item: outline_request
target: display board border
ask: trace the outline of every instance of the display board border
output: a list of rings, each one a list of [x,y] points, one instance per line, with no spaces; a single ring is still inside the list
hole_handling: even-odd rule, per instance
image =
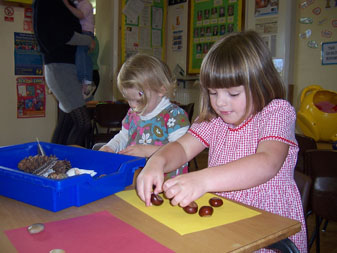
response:
[[[202,22],[201,28],[208,27],[213,27],[218,26],[218,33],[220,33],[220,27],[223,23],[226,27],[229,23],[233,28],[233,32],[242,31],[244,26],[244,20],[245,0],[222,0],[221,2],[226,4],[218,5],[214,3],[220,2],[217,0],[189,0],[188,28],[188,32],[187,69],[187,74],[198,74],[200,71],[200,67],[203,56],[207,53],[207,49],[202,51],[200,54],[196,54],[197,43],[201,45],[208,44],[210,45],[224,36],[228,32],[214,36],[213,35],[204,37],[205,40],[202,42],[195,40],[195,33],[199,26],[200,28],[200,22]],[[201,4],[205,6],[210,5],[206,9],[210,10],[214,8],[218,10],[217,18],[210,18],[210,23],[208,24],[205,23],[205,20],[195,22],[196,14],[196,6]],[[233,5],[235,6],[233,15],[228,16],[228,5]],[[225,17],[220,17],[220,7],[225,7]],[[221,23],[222,18],[225,18],[226,21]],[[211,23],[216,19],[216,25]],[[213,15],[210,12],[209,15]],[[229,22],[227,21],[231,18]]]

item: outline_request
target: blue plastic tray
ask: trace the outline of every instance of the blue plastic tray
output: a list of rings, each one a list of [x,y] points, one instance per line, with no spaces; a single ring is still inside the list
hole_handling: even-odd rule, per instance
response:
[[[73,206],[81,206],[123,190],[128,186],[132,184],[134,173],[139,167],[143,167],[146,161],[145,158],[115,154],[55,144],[40,142],[47,156],[54,155],[61,160],[69,160],[72,166],[82,169],[94,170],[98,173],[94,178],[87,174],[75,176],[60,180],[49,179],[44,177],[31,174],[20,171],[17,166],[20,161],[26,157],[38,154],[38,146],[36,142],[17,145],[0,147],[0,195],[4,196],[55,212]],[[100,177],[103,173],[105,176]]]

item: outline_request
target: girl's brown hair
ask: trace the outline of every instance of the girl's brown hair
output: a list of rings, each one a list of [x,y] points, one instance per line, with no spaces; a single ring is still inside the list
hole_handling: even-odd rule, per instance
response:
[[[176,81],[167,65],[156,57],[144,54],[137,54],[132,56],[125,61],[120,70],[117,77],[117,86],[121,93],[124,94],[124,90],[132,88],[136,89],[143,93],[141,104],[137,111],[141,112],[145,110],[147,104],[148,98],[144,90],[152,90],[156,92],[161,93],[170,98],[174,97],[174,93],[176,86]]]
[[[202,61],[200,72],[200,79],[201,99],[199,121],[208,121],[217,116],[215,111],[211,107],[209,96],[209,89],[218,89],[234,87],[244,85],[247,99],[247,113],[249,104],[253,104],[253,114],[259,112],[272,100],[276,98],[285,98],[285,89],[278,73],[274,66],[270,52],[266,44],[260,36],[255,31],[248,31],[246,32],[234,33],[227,36],[215,43]]]

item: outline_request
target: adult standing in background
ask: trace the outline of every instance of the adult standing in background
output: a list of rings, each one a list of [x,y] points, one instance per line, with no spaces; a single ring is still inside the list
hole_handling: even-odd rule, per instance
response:
[[[94,41],[90,36],[81,34],[81,26],[78,19],[67,9],[62,0],[54,0],[50,1],[42,0],[35,0],[33,6],[33,22],[35,35],[43,55],[46,83],[58,101],[59,107],[58,121],[52,139],[53,143],[69,145],[71,144],[76,145],[85,146],[87,138],[91,128],[91,121],[82,94],[82,89],[77,77],[75,62],[76,45],[84,45],[94,48]]]

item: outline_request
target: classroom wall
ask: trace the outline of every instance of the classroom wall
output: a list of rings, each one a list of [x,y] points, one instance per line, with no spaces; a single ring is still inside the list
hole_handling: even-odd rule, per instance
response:
[[[17,107],[16,78],[14,71],[14,32],[23,32],[24,8],[12,6],[14,10],[14,22],[6,22],[4,16],[4,10],[7,4],[0,2],[0,66],[1,82],[2,92],[0,92],[0,113],[1,117],[0,132],[0,146],[11,145],[34,141],[38,138],[42,141],[50,142],[56,124],[57,116],[57,102],[51,93],[46,92],[46,117],[18,119],[16,108]],[[113,86],[113,81],[115,76],[118,59],[118,34],[119,30],[118,23],[118,14],[119,8],[118,1],[102,0],[98,0],[96,8],[100,14],[96,20],[96,31],[100,44],[100,52],[99,61],[101,79],[99,88],[95,96],[95,100],[106,100],[111,101],[116,99],[113,95],[117,93]]]
[[[57,113],[57,103],[51,94],[46,93],[46,117],[40,118],[17,119],[16,112],[16,77],[14,73],[14,32],[23,32],[23,19],[24,9],[20,7],[14,7],[14,22],[4,22],[4,6],[0,0],[0,68],[2,92],[0,92],[0,114],[1,118],[0,131],[0,146],[35,141],[36,136],[42,141],[50,141],[56,123]],[[327,1],[317,1],[305,8],[299,8],[302,3],[311,1],[296,0],[295,22],[291,25],[295,26],[294,46],[293,82],[295,86],[294,93],[294,105],[298,108],[298,102],[301,91],[307,86],[313,84],[318,84],[327,89],[337,91],[336,81],[337,65],[321,65],[321,42],[337,41],[337,28],[331,26],[331,21],[337,18],[337,7],[325,8]],[[96,0],[97,15],[96,19],[97,35],[100,41],[100,54],[99,61],[101,76],[100,87],[95,97],[96,100],[115,100],[117,92],[116,85],[114,84],[118,67],[119,47],[118,43],[119,33],[118,14],[120,10],[119,1],[101,0]],[[178,62],[186,70],[187,44],[188,6],[188,2],[181,4],[182,12],[181,20],[184,31],[183,50],[178,52],[172,52],[171,39],[172,23],[168,23],[167,59],[168,65],[173,69]],[[196,101],[198,97],[198,87],[192,84],[186,88],[179,86],[178,97],[180,101]],[[298,22],[300,17],[313,17],[313,24],[302,24]],[[301,39],[298,34],[303,33],[308,29],[312,29],[312,34],[310,38]],[[330,30],[332,34],[331,38],[324,38],[320,35],[322,30]],[[310,40],[315,40],[318,44],[318,48],[309,48],[306,43]],[[311,12],[318,6],[322,10],[320,15],[316,15]],[[168,7],[169,17],[177,6]],[[191,94],[193,98],[185,98]],[[334,1],[330,1],[332,6]]]
[[[321,86],[325,89],[328,89],[337,92],[337,65],[322,65],[321,58],[321,44],[324,42],[337,42],[337,27],[332,27],[332,21],[337,19],[337,12],[336,1],[323,0],[315,1],[309,1],[297,0],[296,19],[296,35],[294,43],[295,43],[294,72],[294,82],[295,86],[294,93],[294,104],[298,110],[300,103],[299,99],[302,91],[306,87],[313,84],[317,84]],[[303,24],[299,22],[299,18],[312,18],[313,22],[312,24]],[[303,34],[307,29],[311,29],[311,36],[307,38],[300,38],[299,34]],[[308,41],[316,41],[318,48],[312,48],[308,47]],[[322,31],[330,31],[332,34],[330,38],[323,37],[321,34]],[[313,10],[318,7],[321,9],[321,13],[318,15],[313,14]],[[300,7],[305,2],[314,2],[306,7]],[[328,1],[330,4],[330,8],[326,8]]]
[[[46,117],[38,118],[17,118],[17,105],[16,78],[14,70],[14,32],[23,32],[24,8],[20,7],[14,7],[13,22],[9,22],[5,21],[4,12],[5,5],[0,2],[0,56],[0,74],[1,78],[0,85],[1,89],[0,96],[0,114],[1,118],[0,131],[0,146],[16,144],[35,141],[37,137],[41,141],[50,141],[55,126],[57,114],[57,105],[54,97],[50,94],[46,93]]]
[[[312,84],[319,84],[325,89],[337,91],[336,79],[337,77],[337,65],[321,65],[321,42],[337,41],[337,28],[332,26],[332,20],[337,20],[337,7],[335,7],[336,1],[326,0],[313,1],[295,0],[279,0],[279,14],[277,18],[279,25],[278,44],[276,50],[276,58],[285,58],[285,65],[284,80],[286,85],[294,83],[293,104],[297,110],[300,104],[299,99],[304,88]],[[188,17],[188,2],[168,7],[168,14],[169,18],[168,23],[167,61],[172,70],[177,62],[186,72]],[[177,53],[171,49],[171,45],[174,16],[180,5],[184,7],[184,16],[182,20],[184,26],[183,50]],[[251,14],[254,13],[254,1],[246,1],[246,29],[253,29],[255,25],[255,21]],[[313,24],[303,24],[298,21],[303,17],[309,17],[313,19]],[[312,31],[312,35],[308,38],[303,39],[298,35],[305,32],[308,28]],[[318,48],[309,48],[307,44],[309,40],[313,40],[317,42]],[[332,33],[330,38],[322,37],[321,32],[326,30]],[[321,7],[321,14],[316,15],[312,12],[317,7]],[[306,3],[310,3],[306,8],[301,7]],[[329,1],[331,8],[325,8]]]

